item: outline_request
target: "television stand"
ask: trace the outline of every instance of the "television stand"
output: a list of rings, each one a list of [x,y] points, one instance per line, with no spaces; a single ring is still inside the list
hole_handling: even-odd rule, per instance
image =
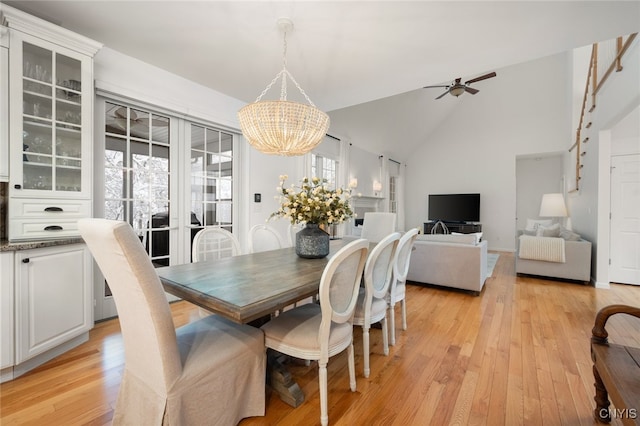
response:
[[[442,221],[446,226],[450,232],[455,232],[465,234],[481,232],[482,230],[482,225],[479,223],[453,222]],[[424,233],[429,235],[437,222],[424,222]],[[441,228],[438,228],[439,233],[441,233]]]

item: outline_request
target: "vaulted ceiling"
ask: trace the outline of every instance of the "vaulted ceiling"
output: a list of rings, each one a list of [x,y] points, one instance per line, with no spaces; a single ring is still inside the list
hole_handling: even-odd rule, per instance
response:
[[[341,1],[4,1],[9,5],[28,12],[103,43],[107,47],[139,59],[246,102],[253,102],[282,67],[283,38],[276,24],[279,17],[289,17],[295,26],[288,38],[287,66],[314,103],[326,112],[356,107],[362,104],[403,94],[391,101],[401,111],[410,105],[434,103],[439,89],[416,91],[426,85],[447,84],[459,76],[464,81],[486,72],[638,31],[640,26],[640,1],[440,1]],[[443,101],[434,112],[432,120],[448,112]],[[291,83],[288,89],[289,99],[302,99]],[[280,89],[277,84],[265,98],[278,98]],[[498,84],[499,77],[485,83]],[[482,90],[484,82],[474,86]]]

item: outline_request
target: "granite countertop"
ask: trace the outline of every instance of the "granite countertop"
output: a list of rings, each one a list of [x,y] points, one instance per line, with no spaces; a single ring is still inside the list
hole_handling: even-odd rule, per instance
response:
[[[44,240],[30,241],[10,242],[4,239],[0,241],[0,252],[9,251],[15,251],[47,247],[80,243],[84,243],[83,238],[66,238],[68,239],[54,240]]]

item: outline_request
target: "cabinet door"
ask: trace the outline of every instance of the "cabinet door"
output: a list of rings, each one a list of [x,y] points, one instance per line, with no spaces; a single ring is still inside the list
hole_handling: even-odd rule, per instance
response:
[[[13,252],[0,252],[0,337],[1,341],[0,354],[0,369],[14,365],[14,288],[13,265]]]
[[[9,56],[11,147],[12,166],[10,173],[10,190],[13,197],[90,198],[90,187],[92,108],[92,57],[17,31],[11,31]]]
[[[46,248],[20,251],[15,254],[16,293],[16,364],[57,346],[89,330],[93,324],[92,306],[91,257],[84,243]]]

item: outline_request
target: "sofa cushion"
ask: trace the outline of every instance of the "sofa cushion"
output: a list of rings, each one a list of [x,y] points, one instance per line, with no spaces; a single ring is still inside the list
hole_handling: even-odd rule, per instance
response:
[[[478,241],[478,237],[474,234],[421,234],[417,236],[417,241],[428,241],[441,242],[463,244],[473,245],[477,245]]]
[[[541,237],[559,237],[561,229],[560,225],[558,223],[548,226],[538,226],[537,230],[536,231],[536,236]]]
[[[553,223],[552,219],[527,219],[526,230],[532,231],[536,231],[537,230],[539,226],[549,226]]]
[[[581,235],[565,228],[561,228],[560,230],[559,237],[564,239],[567,241],[580,241],[581,239]]]

